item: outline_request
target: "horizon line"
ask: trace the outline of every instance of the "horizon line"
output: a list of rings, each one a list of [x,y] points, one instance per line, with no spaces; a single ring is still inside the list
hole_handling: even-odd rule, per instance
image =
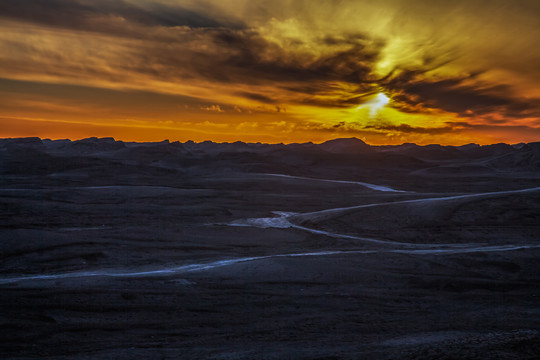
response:
[[[183,144],[192,142],[197,144],[208,143],[208,142],[216,144],[233,144],[237,143],[250,144],[275,145],[300,145],[307,144],[320,145],[331,141],[340,140],[357,140],[370,147],[397,146],[409,145],[424,146],[428,146],[433,145],[455,147],[461,147],[469,145],[486,146],[502,144],[512,146],[523,144],[531,144],[540,142],[540,141],[509,143],[501,142],[485,144],[475,143],[466,143],[459,145],[450,145],[437,143],[419,144],[412,142],[406,142],[399,144],[371,144],[357,137],[338,137],[319,142],[308,141],[306,142],[282,142],[278,143],[258,142],[248,142],[240,140],[229,142],[226,141],[220,142],[209,140],[198,141],[190,140],[183,141],[166,139],[155,141],[130,141],[118,139],[111,136],[100,137],[94,136],[76,139],[64,138],[57,138],[53,139],[49,138],[43,138],[36,136],[25,136],[23,137],[0,137],[0,141],[8,140],[38,139],[41,141],[67,141],[74,142],[88,140],[103,140],[110,139],[116,142],[145,144],[172,143],[179,143]]]

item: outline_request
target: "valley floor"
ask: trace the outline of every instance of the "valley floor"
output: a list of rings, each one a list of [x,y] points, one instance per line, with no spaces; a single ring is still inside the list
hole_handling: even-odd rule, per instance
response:
[[[99,176],[85,169],[48,175],[14,174],[3,177],[0,192],[0,357],[4,359],[452,359],[536,359],[540,351],[540,189],[534,179],[505,176],[488,178],[453,178],[450,190],[441,179],[425,177],[422,187],[415,183],[419,177],[363,177],[356,181],[335,176],[325,180],[321,176],[227,170],[148,173],[145,169],[118,176],[111,170],[100,170]]]

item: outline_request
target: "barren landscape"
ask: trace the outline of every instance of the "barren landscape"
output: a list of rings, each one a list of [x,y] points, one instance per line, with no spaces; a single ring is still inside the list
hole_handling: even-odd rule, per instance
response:
[[[129,143],[108,138],[76,140],[0,139],[0,357],[4,359],[501,359],[538,359],[540,346],[540,143],[450,146],[429,145],[369,146],[357,138],[331,140],[321,144],[284,144],[191,142]]]

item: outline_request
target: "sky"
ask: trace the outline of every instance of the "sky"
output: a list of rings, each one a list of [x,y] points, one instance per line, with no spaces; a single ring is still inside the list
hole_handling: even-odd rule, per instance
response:
[[[112,0],[0,0],[0,137],[82,138],[111,136],[124,141],[197,140],[263,142],[271,143],[318,142],[341,137],[357,137],[370,144],[435,143],[448,145],[533,142],[540,141],[540,0]]]

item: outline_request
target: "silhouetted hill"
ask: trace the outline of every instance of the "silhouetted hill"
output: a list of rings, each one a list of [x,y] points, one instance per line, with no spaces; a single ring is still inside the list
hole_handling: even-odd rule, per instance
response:
[[[310,143],[271,144],[236,142],[232,143],[217,143],[209,141],[198,143],[190,141],[184,143],[167,141],[143,143],[117,141],[112,138],[97,138],[93,137],[76,141],[29,138],[0,139],[0,171],[4,174],[27,173],[71,177],[77,169],[92,169],[90,173],[111,176],[122,176],[140,171],[147,173],[174,172],[201,174],[218,171],[283,173],[294,175],[323,177],[339,179],[368,179],[374,176],[399,176],[411,174],[420,177],[428,176],[441,178],[491,176],[496,173],[505,172],[536,174],[540,171],[540,142],[513,145],[503,144],[484,145],[470,144],[459,146],[444,146],[435,144],[423,146],[410,143],[388,146],[371,146],[356,138],[335,139],[319,144]]]
[[[115,151],[126,147],[122,141],[117,141],[113,138],[99,138],[93,137],[91,138],[83,139],[65,144],[69,147],[69,151],[82,154],[89,154],[98,152],[102,152]]]
[[[363,141],[357,138],[353,137],[354,138],[341,138],[327,141],[319,145],[318,146],[324,150],[333,153],[356,153],[360,152],[371,151],[372,147],[367,144]]]
[[[446,160],[463,158],[467,155],[458,147],[437,145],[436,144],[421,146],[411,143],[406,143],[404,144],[395,146],[381,147],[381,150],[388,153],[394,153],[416,157],[420,159],[431,160]]]

